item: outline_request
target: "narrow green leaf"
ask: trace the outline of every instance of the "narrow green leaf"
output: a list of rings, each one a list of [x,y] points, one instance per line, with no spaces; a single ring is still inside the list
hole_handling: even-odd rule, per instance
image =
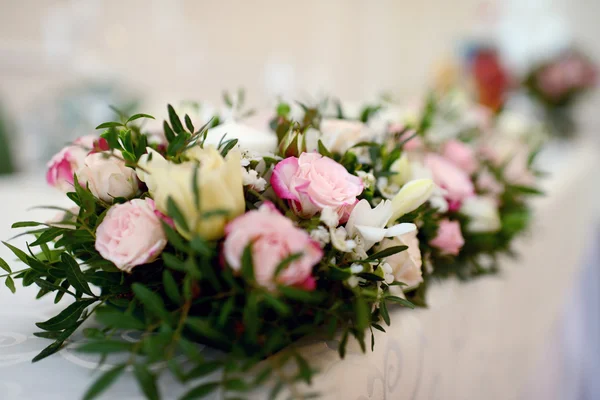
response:
[[[407,247],[409,246],[400,245],[402,246],[395,246],[387,248],[374,254],[370,256],[366,259],[361,261],[369,261],[381,259],[398,253],[404,251],[409,248]]]
[[[276,277],[286,268],[293,262],[297,260],[303,256],[303,252],[297,252],[299,253],[294,253],[290,255],[285,258],[277,265],[274,276]]]
[[[380,331],[385,333],[386,332],[384,328],[380,325],[376,323],[372,323],[374,324],[370,325]]]
[[[284,286],[279,286],[278,291],[286,297],[295,300],[302,302],[313,303],[317,303],[323,300],[323,293],[316,291],[312,291],[312,292],[292,287]]]
[[[264,293],[263,297],[266,303],[279,314],[283,316],[288,315],[291,313],[291,308],[284,302],[280,300],[272,295],[268,293]]]
[[[66,253],[62,253],[60,257],[62,262],[65,267],[64,269],[68,280],[72,287],[78,291],[86,294],[91,296],[95,296],[94,295],[89,286],[81,270],[79,265],[70,255]]]
[[[243,318],[245,333],[252,341],[256,341],[258,333],[259,328],[258,307],[258,301],[256,293],[251,293],[247,299],[246,304],[244,308],[243,314]]]
[[[148,114],[140,113],[136,114],[132,115],[134,116],[129,117],[127,121],[125,122],[128,123],[134,121],[141,118],[155,119],[154,117]]]
[[[242,262],[241,271],[242,275],[246,280],[250,281],[254,281],[254,269],[252,257],[252,244],[248,244],[245,248],[242,255]]]
[[[346,352],[346,347],[348,339],[349,331],[346,329],[343,334],[338,347],[338,351],[341,359],[344,359]]]
[[[164,303],[161,297],[143,285],[139,283],[135,283],[131,286],[136,297],[144,306],[146,310],[159,317],[165,320],[170,320],[170,316],[168,312],[165,307]]]
[[[2,243],[12,251],[15,255],[19,259],[26,264],[28,264],[28,257],[26,253],[12,245],[8,243],[3,241]]]
[[[179,291],[178,286],[172,274],[166,268],[163,272],[163,285],[166,293],[170,300],[175,304],[180,305],[183,303],[183,299]]]
[[[175,202],[172,197],[169,196],[167,200],[167,211],[168,215],[172,218],[178,227],[178,229],[181,229],[189,233],[189,229],[187,221],[185,217]]]
[[[128,352],[132,350],[133,344],[128,342],[112,340],[104,340],[100,341],[95,341],[89,342],[77,347],[77,351],[83,353],[92,353],[109,354],[113,353]]]
[[[121,364],[123,365],[118,365],[101,375],[88,390],[84,395],[83,400],[91,400],[95,398],[107,389],[111,385],[116,381],[116,380],[125,370],[126,364]]]
[[[132,315],[125,314],[121,311],[107,307],[97,308],[95,313],[95,317],[101,324],[112,328],[142,330],[145,328],[145,324]]]
[[[222,157],[226,157],[230,150],[237,145],[238,141],[238,139],[231,139],[223,143],[223,147],[220,152]]]
[[[150,371],[146,365],[140,364],[134,364],[134,374],[137,379],[139,385],[146,398],[150,400],[159,400],[160,396],[157,385],[157,380],[155,375]]]
[[[13,278],[11,276],[7,276],[5,280],[5,285],[13,294],[17,291],[16,290]]]
[[[70,294],[66,289],[61,286],[58,285],[41,278],[36,278],[38,279],[34,279],[34,282],[41,288],[48,291],[56,291]]]
[[[82,321],[77,323],[61,332],[56,338],[56,341],[45,348],[37,355],[32,359],[34,363],[43,359],[59,351],[63,344],[66,339],[72,335],[75,330],[79,327]]]
[[[173,131],[167,122],[168,121],[163,121],[163,128],[165,135],[166,138],[169,143],[173,142],[173,141],[176,137],[175,133]]]
[[[170,104],[166,107],[168,107],[169,120],[174,131],[178,134],[184,132],[184,129],[180,119],[173,107]]]
[[[10,267],[6,261],[4,259],[0,258],[0,268],[1,268],[6,271],[6,272],[11,273],[12,271]]]
[[[114,128],[123,126],[124,125],[120,122],[106,122],[97,126],[95,129],[99,129]]]
[[[220,384],[219,382],[208,382],[210,383],[205,383],[195,387],[190,390],[181,397],[180,400],[189,400],[205,398],[213,392],[219,388]]]
[[[210,339],[215,340],[222,342],[224,338],[221,332],[214,327],[210,320],[199,317],[188,317],[185,322],[188,327],[193,331],[197,333]]]
[[[83,300],[79,300],[71,304],[57,315],[46,321],[37,323],[36,324],[39,328],[48,331],[56,331],[66,329],[74,325],[82,314],[83,310],[96,301],[95,299],[87,299]]]
[[[386,305],[385,301],[381,301],[379,307],[380,313],[386,325],[390,326],[391,323],[389,313],[387,309],[387,305]]]
[[[186,380],[200,378],[210,374],[216,371],[222,367],[224,363],[214,360],[216,361],[208,361],[198,365],[191,370],[186,376]]]
[[[194,126],[191,120],[191,119],[187,113],[184,118],[185,124],[188,130],[192,133],[194,132]]]
[[[398,303],[405,307],[407,307],[413,309],[415,308],[415,305],[408,300],[397,296],[386,296],[386,298],[384,299]]]
[[[33,221],[20,221],[22,222],[17,222],[12,224],[11,229],[27,227],[42,226],[47,226],[47,224]]]
[[[325,146],[319,138],[318,143],[318,152],[322,155],[329,158],[333,159],[333,155]]]
[[[248,390],[249,388],[248,384],[243,380],[238,378],[234,378],[236,379],[231,379],[227,380],[224,384],[224,388],[229,391],[240,392]]]
[[[231,313],[233,309],[234,303],[234,297],[230,297],[223,305],[220,312],[218,321],[217,323],[219,327],[225,327],[227,320]]]
[[[355,308],[356,328],[358,331],[362,332],[366,329],[369,324],[370,314],[368,306],[366,302],[363,298],[359,296],[356,299],[354,307]]]

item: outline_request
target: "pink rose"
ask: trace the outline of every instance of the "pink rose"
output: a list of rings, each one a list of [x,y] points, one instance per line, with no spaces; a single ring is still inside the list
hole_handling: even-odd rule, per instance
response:
[[[425,145],[421,137],[417,135],[415,130],[410,129],[405,132],[398,138],[398,143],[406,141],[403,146],[402,149],[407,152],[418,151],[423,149]],[[398,124],[394,124],[389,127],[389,133],[399,132],[405,129],[404,125]]]
[[[308,290],[313,290],[316,284],[312,275],[312,268],[321,260],[323,253],[318,243],[311,238],[307,232],[295,226],[291,220],[285,217],[270,203],[265,203],[257,210],[250,211],[238,217],[228,224],[225,229],[226,238],[224,242],[223,251],[226,262],[234,271],[240,271],[242,254],[247,246],[251,244],[255,278],[258,284],[266,288],[273,289],[276,284],[299,287]],[[300,258],[292,262],[275,277],[276,269],[279,263],[287,257],[296,253],[303,253]]]
[[[479,173],[476,182],[478,188],[487,194],[488,194],[494,198],[498,198],[504,191],[504,185],[496,179],[496,177],[487,169],[485,169]]]
[[[425,158],[425,164],[430,170],[432,174],[434,182],[439,186],[446,191],[445,197],[449,200],[452,209],[460,208],[460,203],[466,198],[474,195],[474,186],[468,174],[443,157],[433,153],[429,153]]]
[[[460,223],[457,221],[451,221],[446,219],[440,221],[436,237],[430,241],[430,245],[439,249],[445,254],[454,255],[458,255],[460,250],[464,244],[464,239],[461,232]]]
[[[510,159],[504,170],[504,177],[507,182],[517,185],[530,186],[535,183],[535,177],[529,168],[529,151],[525,146],[516,151]]]
[[[363,184],[360,178],[351,174],[340,164],[331,159],[316,153],[302,153],[299,158],[291,157],[285,159],[276,165],[270,181],[275,192],[280,198],[289,200],[293,210],[296,214],[304,218],[309,218],[327,207],[336,211],[340,217],[341,222],[345,222],[358,200],[355,198],[363,192]]]
[[[64,192],[68,192],[73,190],[74,174],[84,163],[85,158],[94,146],[95,136],[89,135],[78,138],[70,145],[65,147],[50,160],[47,165],[48,169],[46,175],[46,179],[49,185],[55,187]]]
[[[449,140],[443,147],[442,152],[442,156],[454,163],[457,166],[468,174],[473,174],[477,170],[478,164],[474,151],[471,147],[457,140]]]
[[[103,258],[114,263],[116,267],[125,272],[130,272],[135,266],[149,263],[155,260],[167,244],[166,237],[161,225],[161,219],[155,212],[154,200],[148,198],[143,199],[134,199],[128,202],[112,206],[108,211],[104,219],[97,229],[95,247]]]

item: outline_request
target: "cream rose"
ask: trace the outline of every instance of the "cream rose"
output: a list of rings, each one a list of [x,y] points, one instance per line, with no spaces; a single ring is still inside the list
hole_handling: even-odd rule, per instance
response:
[[[126,166],[124,161],[120,159],[120,153],[116,151],[112,154],[108,152],[102,152],[90,154],[85,158],[84,164],[76,173],[78,179],[81,186],[86,187],[86,185],[94,196],[105,202],[112,203],[114,198],[120,197],[127,198],[133,197],[139,190],[139,183],[135,172],[133,169]]]
[[[324,145],[331,151],[342,153],[344,153],[353,146],[362,141],[373,140],[373,133],[366,125],[359,121],[344,120],[336,119],[322,119],[320,126],[320,130],[322,134],[321,139]]]
[[[154,153],[151,160],[146,157],[138,162],[145,172],[140,177],[147,183],[150,193],[156,202],[157,209],[163,213],[168,214],[167,198],[171,197],[185,218],[189,231],[176,224],[177,229],[185,238],[191,238],[192,234],[197,234],[209,240],[219,239],[223,236],[226,223],[244,212],[245,206],[239,153],[231,151],[225,160],[214,147],[203,148],[196,146],[183,154],[191,161],[176,164],[168,161],[161,157],[158,153]],[[196,177],[196,185],[198,189],[198,207],[196,203],[193,180],[195,168],[199,168]],[[217,214],[207,217],[202,217],[205,213],[219,210],[227,211],[225,215]]]
[[[404,282],[409,288],[413,288],[419,285],[423,281],[421,268],[422,264],[422,258],[419,247],[419,241],[417,237],[417,231],[415,230],[391,239],[384,239],[376,250],[379,251],[392,247],[406,245],[408,249],[385,258],[384,261],[390,265],[392,269],[392,273],[396,281]]]

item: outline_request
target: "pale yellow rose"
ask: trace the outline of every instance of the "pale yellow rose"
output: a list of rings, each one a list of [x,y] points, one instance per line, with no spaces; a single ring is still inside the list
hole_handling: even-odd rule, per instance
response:
[[[415,179],[417,180],[412,180],[405,184],[392,200],[392,205],[393,213],[388,222],[388,226],[395,223],[396,220],[402,216],[415,210],[430,198],[435,188],[435,185],[431,179]]]
[[[147,158],[141,159],[139,164],[144,170],[141,179],[146,182],[150,193],[156,203],[157,209],[168,215],[167,200],[171,197],[185,218],[189,231],[176,224],[177,230],[185,237],[189,239],[195,233],[208,240],[215,240],[223,237],[225,224],[245,211],[245,206],[239,153],[232,151],[225,160],[213,146],[202,149],[198,146],[189,150],[183,155],[191,161],[176,164],[165,160],[158,153],[154,153],[151,161]],[[193,181],[195,168],[199,168],[195,178],[199,196],[198,207],[196,203]],[[225,210],[227,214],[217,214],[207,217],[201,217],[205,213],[219,210]]]

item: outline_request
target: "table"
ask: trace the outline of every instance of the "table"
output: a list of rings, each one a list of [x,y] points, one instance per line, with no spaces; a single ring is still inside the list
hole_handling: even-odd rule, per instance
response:
[[[330,400],[479,399],[574,399],[579,386],[578,377],[564,355],[570,350],[561,345],[562,321],[572,321],[579,309],[581,293],[584,260],[598,222],[600,185],[596,174],[600,171],[600,151],[587,139],[571,143],[551,143],[540,156],[540,165],[552,174],[543,184],[548,196],[535,200],[535,220],[530,234],[519,239],[516,246],[521,255],[519,259],[503,259],[501,275],[463,283],[453,280],[433,284],[429,293],[429,308],[415,310],[397,309],[393,311],[392,324],[386,335],[377,331],[375,352],[363,355],[356,343],[351,343],[345,360],[339,361],[337,354],[337,343],[318,342],[303,346],[302,350],[321,371],[315,386]],[[0,293],[0,391],[2,399],[28,400],[42,397],[47,400],[66,400],[79,398],[99,372],[93,357],[73,352],[73,342],[60,352],[39,363],[31,364],[30,359],[50,342],[32,335],[36,330],[34,323],[54,316],[59,308],[50,299],[34,300],[35,290],[19,287],[15,296],[3,287]],[[33,205],[66,203],[63,197],[45,186],[42,175],[18,175],[0,180],[0,238],[11,237],[9,227],[12,221],[52,217],[52,212],[26,210]],[[143,399],[133,379],[120,379],[102,399]],[[164,399],[175,398],[186,390],[166,376],[160,381]],[[12,260],[10,252],[2,246],[0,256]],[[265,398],[259,392],[253,398]]]

